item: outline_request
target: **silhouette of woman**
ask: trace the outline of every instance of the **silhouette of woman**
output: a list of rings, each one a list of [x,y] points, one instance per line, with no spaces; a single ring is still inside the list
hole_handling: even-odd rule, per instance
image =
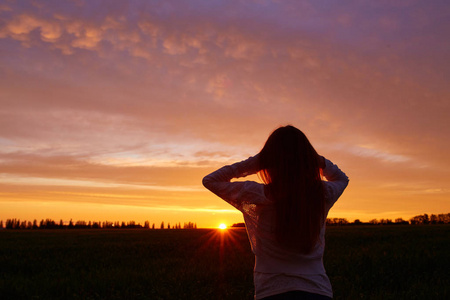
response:
[[[278,299],[331,299],[333,296],[331,284],[323,266],[323,256],[325,244],[325,223],[328,212],[348,185],[348,177],[334,164],[317,153],[305,135],[298,129],[289,125],[275,130],[269,137],[260,153],[241,162],[225,166],[204,177],[203,182],[204,186],[242,212],[255,260],[254,275],[255,299],[273,300]],[[244,177],[256,173],[262,178],[264,184],[251,181],[229,182],[234,178]],[[322,181],[322,176],[327,179]]]

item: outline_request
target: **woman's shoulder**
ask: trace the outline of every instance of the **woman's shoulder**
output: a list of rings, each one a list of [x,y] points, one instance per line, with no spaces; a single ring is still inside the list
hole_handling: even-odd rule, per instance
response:
[[[270,201],[269,198],[266,193],[266,185],[253,181],[245,181],[244,183],[244,187],[242,192],[244,197],[246,198],[248,202],[256,204],[262,204]]]
[[[244,188],[246,191],[258,194],[260,194],[264,195],[265,186],[264,184],[253,181],[244,181]]]

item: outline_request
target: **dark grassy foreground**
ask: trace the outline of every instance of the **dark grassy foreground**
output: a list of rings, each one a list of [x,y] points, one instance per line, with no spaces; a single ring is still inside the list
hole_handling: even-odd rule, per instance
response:
[[[62,230],[10,231],[2,230],[0,234],[0,299],[253,299],[252,275],[253,261],[245,230],[230,230],[224,233],[214,230]],[[335,299],[450,299],[450,254],[450,225],[435,226],[381,226],[329,227],[327,233],[327,251],[325,255],[325,265],[334,288]]]

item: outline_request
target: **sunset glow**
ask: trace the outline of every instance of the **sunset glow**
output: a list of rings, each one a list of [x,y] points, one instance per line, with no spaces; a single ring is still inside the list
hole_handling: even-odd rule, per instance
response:
[[[220,224],[218,228],[222,230],[228,229],[227,228],[227,226],[226,225],[222,223],[223,224]]]
[[[422,213],[435,214],[450,212],[450,101],[449,6],[446,1],[357,2],[315,1],[41,1],[7,1],[0,3],[0,220],[15,218],[27,220],[50,218],[56,220],[129,221],[174,224],[194,221],[199,227],[217,228],[217,219],[226,224],[243,222],[242,214],[201,186],[202,177],[223,165],[242,160],[259,152],[272,129],[291,123],[305,132],[319,153],[336,163],[350,177],[350,184],[329,216],[366,221],[375,218],[409,218]]]

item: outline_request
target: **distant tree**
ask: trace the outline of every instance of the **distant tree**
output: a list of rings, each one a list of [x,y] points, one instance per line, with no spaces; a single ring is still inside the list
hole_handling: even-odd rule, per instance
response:
[[[25,220],[21,222],[19,226],[20,229],[26,229],[27,227],[27,221]]]
[[[144,228],[149,229],[149,221],[145,221],[144,226]]]
[[[377,219],[373,219],[369,221],[369,224],[375,225],[379,224],[379,221]]]
[[[415,216],[410,219],[410,223],[413,225],[420,225],[427,224],[428,222],[428,215],[417,215],[419,216]]]
[[[381,219],[379,222],[379,224],[386,225],[392,224],[392,220],[390,219]]]
[[[3,229],[3,220],[0,220],[0,229]]]
[[[359,219],[355,219],[354,223],[355,225],[359,225],[363,224]]]
[[[6,228],[9,229],[19,229],[20,227],[20,219],[15,219],[15,218],[13,219],[8,219],[6,222]]]
[[[328,225],[345,225],[349,224],[349,221],[347,219],[343,218],[327,218],[326,223]]]
[[[113,222],[105,221],[102,226],[104,228],[114,228],[114,224]]]
[[[33,229],[37,229],[38,227],[37,221],[35,218],[33,221],[33,226],[32,227]]]
[[[8,229],[14,229],[14,220],[12,219],[7,219],[5,224],[5,228]]]
[[[152,229],[155,229],[155,223],[152,224]]]
[[[83,229],[88,227],[86,221],[82,220],[78,220],[75,224],[75,228]]]
[[[402,218],[396,218],[394,222],[395,224],[400,225],[405,225],[410,223]]]
[[[429,215],[425,213],[426,214],[415,216],[409,219],[409,224],[414,225],[436,224],[446,224],[450,223],[450,213],[444,214],[440,214],[436,215],[434,214]],[[408,223],[408,220],[403,222]]]
[[[48,218],[45,220],[41,220],[40,227],[42,229],[54,229],[56,228],[56,224],[54,220]]]
[[[164,222],[161,222],[160,229],[164,229]]]
[[[438,224],[438,216],[433,214],[431,214],[430,217],[430,224]]]
[[[338,220],[338,224],[341,225],[345,225],[349,224],[349,221],[345,218],[339,218]]]
[[[428,214],[424,214],[423,217],[423,224],[429,224],[430,220]]]
[[[196,229],[197,227],[196,223],[190,222],[186,223],[184,223],[184,227],[182,228],[187,229]]]
[[[74,224],[71,218],[69,222],[68,228],[74,228]]]
[[[232,225],[230,226],[233,227],[240,228],[241,227],[245,227],[245,223],[241,222],[243,223],[235,223]]]
[[[439,214],[438,217],[438,223],[441,224],[446,224],[450,223],[450,213],[446,213],[448,214]]]

